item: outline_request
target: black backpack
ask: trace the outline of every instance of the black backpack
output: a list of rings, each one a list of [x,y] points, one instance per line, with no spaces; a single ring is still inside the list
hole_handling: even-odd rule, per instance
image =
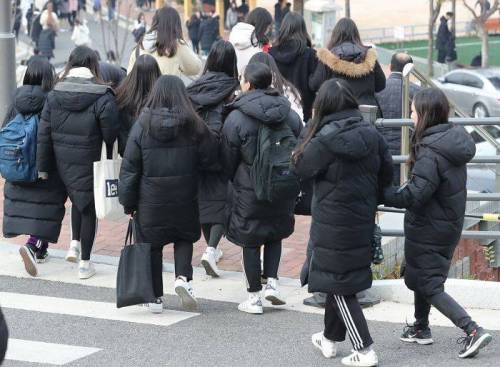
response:
[[[263,124],[259,126],[256,154],[251,169],[251,177],[255,191],[258,200],[272,202],[290,200],[295,200],[300,191],[300,186],[299,181],[290,168],[292,153],[296,146],[297,140],[291,128],[284,121],[281,125],[275,128],[271,128]]]

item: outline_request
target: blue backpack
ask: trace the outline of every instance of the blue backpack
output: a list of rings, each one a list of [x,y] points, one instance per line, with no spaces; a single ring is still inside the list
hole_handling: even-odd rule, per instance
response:
[[[37,180],[38,174],[36,167],[36,157],[37,131],[39,119],[38,115],[24,116],[18,113],[15,118],[6,124],[0,131],[0,173],[7,181],[14,182],[33,182]]]

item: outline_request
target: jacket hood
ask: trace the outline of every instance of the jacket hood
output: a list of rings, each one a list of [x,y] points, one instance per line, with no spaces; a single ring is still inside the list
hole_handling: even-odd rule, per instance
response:
[[[255,46],[251,42],[252,37],[255,27],[252,25],[247,23],[239,22],[232,29],[229,37],[229,41],[236,49],[241,50],[247,49]]]
[[[39,113],[42,111],[47,95],[40,86],[25,85],[18,88],[15,95],[14,106],[16,111],[24,115]]]
[[[442,156],[456,166],[461,166],[471,161],[475,154],[476,150],[475,144],[472,138],[462,126],[454,126],[448,123],[449,124],[440,124],[432,127],[426,130],[419,146],[427,147],[436,153]]]
[[[319,49],[317,52],[318,59],[324,64],[335,72],[352,78],[359,78],[370,74],[374,69],[377,59],[377,54],[375,50],[371,48],[363,48],[357,45],[349,43],[345,43],[336,47],[331,51],[324,48]]]
[[[297,58],[300,54],[300,42],[293,40],[291,40],[276,47],[272,47],[269,52],[274,58],[278,62],[282,64],[291,64],[295,62]]]
[[[209,106],[217,105],[225,101],[238,87],[239,83],[237,79],[221,72],[208,72],[202,76],[188,87],[187,91],[191,100],[197,111],[201,110]]]
[[[324,138],[328,142],[324,145],[336,155],[349,160],[359,160],[373,153],[374,149],[378,143],[378,138],[376,130],[369,123],[365,122],[359,110],[347,110],[325,116],[322,121],[322,126],[317,135]]]
[[[139,118],[140,122],[144,128],[149,122],[149,134],[156,140],[164,142],[170,141],[176,138],[184,124],[183,120],[179,113],[179,112],[166,108],[154,109],[144,108]]]
[[[289,115],[291,109],[291,105],[287,98],[279,95],[277,91],[273,89],[269,89],[267,90],[255,90],[244,93],[237,98],[229,107],[230,111],[236,109],[248,116],[256,119],[269,126],[278,125],[285,121]]]
[[[69,111],[81,111],[86,109],[93,104],[103,95],[112,90],[108,85],[95,84],[93,76],[87,68],[74,68],[70,72],[63,81],[57,83],[52,93],[59,104]]]

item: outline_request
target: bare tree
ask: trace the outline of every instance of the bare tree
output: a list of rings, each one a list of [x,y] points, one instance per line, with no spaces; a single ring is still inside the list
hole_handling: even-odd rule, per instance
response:
[[[446,0],[429,0],[429,13],[428,36],[428,73],[431,78],[433,75],[433,63],[434,41],[434,32],[435,24],[440,13],[442,4]]]
[[[489,36],[488,31],[486,27],[486,22],[499,8],[500,2],[499,0],[495,0],[488,10],[486,4],[484,0],[476,2],[475,6],[470,5],[467,0],[463,0],[464,6],[472,13],[478,37],[481,39],[482,46],[481,47],[482,67],[484,68],[489,66]],[[476,7],[479,3],[479,14],[476,10]]]
[[[347,18],[351,18],[350,4],[350,0],[345,0],[345,17]]]
[[[130,32],[130,27],[132,22],[131,18],[133,6],[133,2],[124,0],[116,0],[116,10],[114,20],[105,19],[102,15],[100,16],[101,34],[103,41],[103,45],[106,55],[111,51],[113,52],[116,58],[115,62],[118,66],[122,64],[123,59],[127,44],[128,39]]]

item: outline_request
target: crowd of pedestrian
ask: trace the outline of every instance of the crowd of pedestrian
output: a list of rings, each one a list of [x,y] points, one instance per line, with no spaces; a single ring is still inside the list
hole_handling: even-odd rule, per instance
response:
[[[376,366],[378,361],[369,328],[356,295],[371,287],[375,217],[379,203],[406,209],[405,226],[406,286],[415,293],[415,322],[404,329],[401,341],[428,345],[433,342],[428,319],[432,305],[465,332],[459,358],[473,357],[493,339],[443,289],[463,225],[466,196],[466,165],[475,154],[475,144],[465,129],[448,123],[449,103],[439,89],[412,89],[412,118],[415,124],[409,161],[410,179],[401,187],[395,174],[391,155],[400,145],[393,131],[379,130],[364,120],[359,110],[360,103],[377,106],[379,117],[400,117],[401,70],[412,58],[396,53],[391,63],[391,76],[386,80],[374,49],[362,42],[356,23],[346,18],[338,20],[326,49],[313,49],[302,15],[286,10],[288,6],[280,0],[281,24],[273,39],[273,17],[265,8],[256,8],[232,27],[228,41],[205,42],[217,20],[211,13],[203,21],[193,17],[187,23],[207,57],[205,66],[183,37],[181,19],[174,7],[158,9],[148,30],[141,15],[134,30],[142,32],[130,56],[127,74],[113,80],[95,51],[83,44],[72,50],[64,70],[57,78],[50,62],[49,33],[59,26],[51,2],[41,14],[42,31],[38,42],[41,56],[31,59],[0,136],[12,136],[18,123],[36,124],[36,168],[22,167],[23,172],[36,173],[35,179],[7,179],[4,189],[4,237],[30,235],[20,252],[27,272],[36,277],[38,264],[47,260],[49,243],[58,242],[67,198],[71,201],[71,243],[65,260],[78,263],[78,278],[89,279],[97,272],[90,258],[98,229],[93,164],[105,156],[111,159],[115,143],[122,158],[117,194],[125,213],[133,218],[137,242],[150,244],[151,287],[155,296],[147,303],[152,313],[161,313],[166,305],[162,280],[162,249],[174,243],[175,289],[186,309],[197,305],[193,284],[193,244],[203,235],[207,244],[201,263],[210,277],[222,276],[217,264],[223,255],[218,245],[223,236],[242,249],[242,263],[249,297],[237,306],[241,312],[262,315],[264,300],[278,306],[287,303],[279,290],[279,266],[282,255],[282,242],[293,233],[298,204],[305,196],[309,202],[305,213],[312,218],[306,261],[300,279],[310,292],[326,293],[324,331],[312,335],[312,343],[328,359],[336,356],[337,345],[349,335],[354,351],[341,362],[349,366]],[[11,162],[0,167],[3,175],[16,176]],[[179,77],[202,75],[186,88]]]

